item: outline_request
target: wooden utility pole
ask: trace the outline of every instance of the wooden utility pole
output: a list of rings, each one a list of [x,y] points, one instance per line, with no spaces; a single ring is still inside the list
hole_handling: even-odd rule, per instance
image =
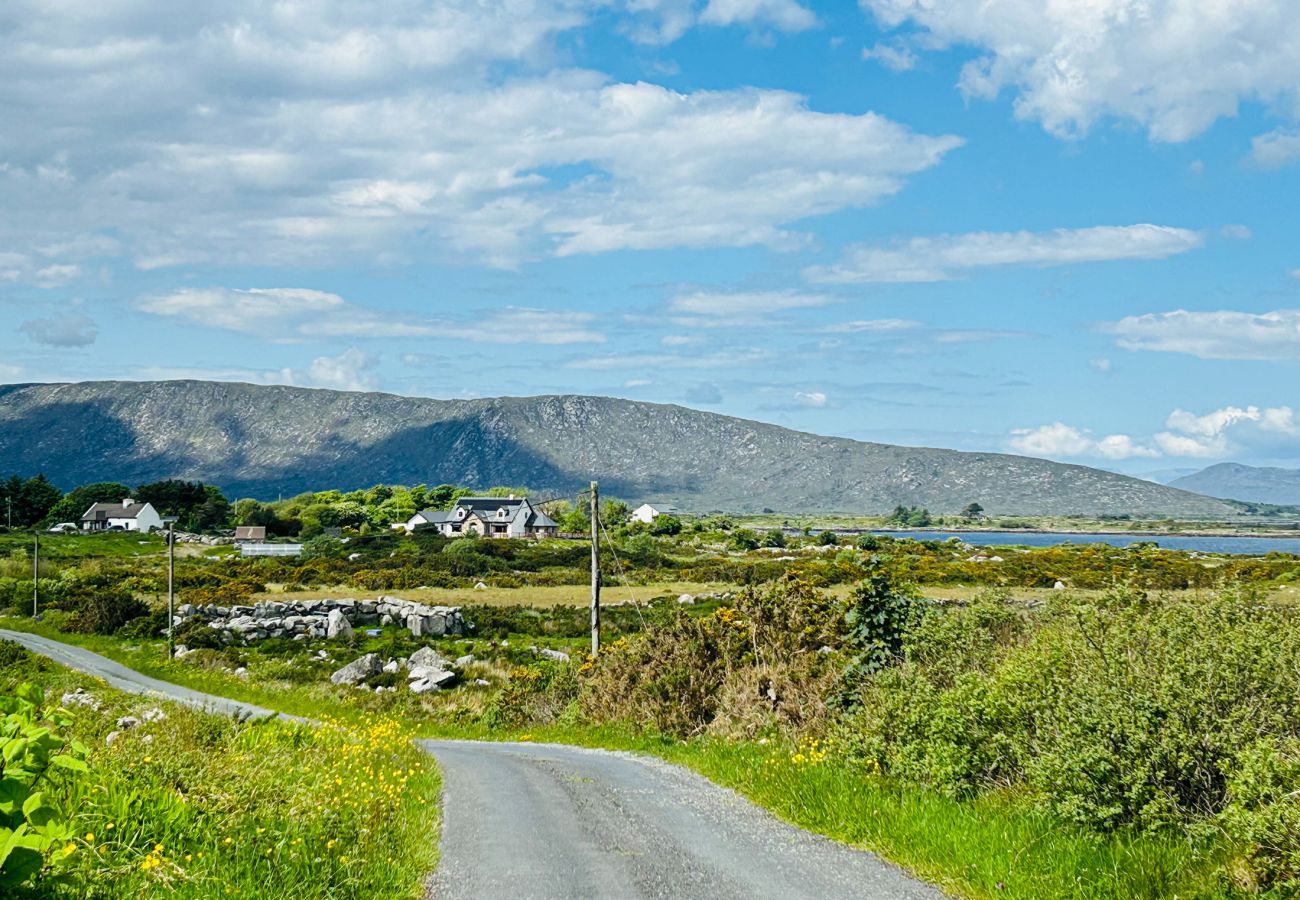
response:
[[[175,521],[168,521],[166,535],[168,546],[168,566],[167,570],[168,612],[167,639],[169,660],[175,658],[174,631],[174,531],[173,526]]]
[[[39,571],[39,525],[34,534],[33,573],[33,602],[32,613],[33,619],[38,618]]]
[[[591,654],[593,658],[598,655],[600,646],[600,599],[601,577],[599,563],[599,523],[598,482],[592,481],[590,487],[591,553],[591,608],[590,615],[591,637]]]

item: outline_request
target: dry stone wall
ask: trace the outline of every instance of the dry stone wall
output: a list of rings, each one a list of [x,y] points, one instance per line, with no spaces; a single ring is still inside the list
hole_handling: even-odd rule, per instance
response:
[[[395,625],[408,629],[414,637],[466,635],[470,629],[459,607],[431,606],[390,596],[382,596],[375,600],[342,599],[266,601],[246,606],[221,607],[213,605],[182,604],[177,610],[173,624],[178,625],[197,618],[234,640],[254,641],[269,638],[290,638],[296,640],[315,638],[345,639],[351,636],[353,628]]]

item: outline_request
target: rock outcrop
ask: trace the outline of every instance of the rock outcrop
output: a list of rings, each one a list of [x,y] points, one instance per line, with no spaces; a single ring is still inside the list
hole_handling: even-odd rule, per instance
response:
[[[408,629],[414,637],[466,635],[470,629],[459,607],[431,606],[384,595],[376,600],[338,599],[260,602],[250,606],[221,607],[210,605],[183,604],[177,609],[174,624],[179,625],[196,618],[222,633],[230,641],[254,641],[269,638],[288,638],[305,641],[310,638],[351,639],[354,628],[397,624]]]

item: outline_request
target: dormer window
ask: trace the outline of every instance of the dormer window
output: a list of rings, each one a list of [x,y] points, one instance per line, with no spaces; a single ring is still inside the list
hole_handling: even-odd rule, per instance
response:
[[[463,519],[468,511],[463,507],[457,508],[457,517]]]

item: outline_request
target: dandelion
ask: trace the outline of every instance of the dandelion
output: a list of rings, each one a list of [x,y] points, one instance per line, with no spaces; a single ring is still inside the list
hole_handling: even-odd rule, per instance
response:
[[[88,832],[85,836],[85,842],[93,844],[95,840],[95,836],[93,832]]]

